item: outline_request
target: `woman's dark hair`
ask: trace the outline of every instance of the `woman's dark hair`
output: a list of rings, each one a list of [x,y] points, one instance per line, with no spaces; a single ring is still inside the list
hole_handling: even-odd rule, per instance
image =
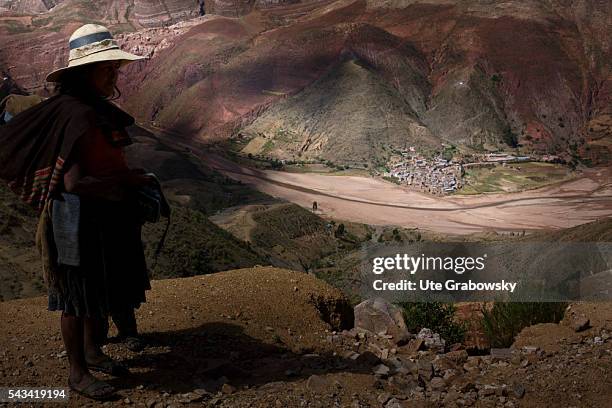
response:
[[[56,84],[54,90],[55,94],[64,94],[89,98],[97,96],[96,91],[90,87],[89,75],[95,66],[95,63],[73,68],[63,73]],[[122,94],[116,85],[112,96],[104,98],[102,99],[113,100],[118,99]]]

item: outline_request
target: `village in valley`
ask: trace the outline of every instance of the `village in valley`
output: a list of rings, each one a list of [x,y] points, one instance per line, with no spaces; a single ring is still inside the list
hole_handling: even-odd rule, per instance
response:
[[[390,178],[394,181],[414,189],[432,194],[441,195],[451,194],[462,188],[465,182],[464,177],[466,168],[477,167],[493,167],[497,165],[505,166],[509,163],[516,163],[532,161],[530,156],[516,156],[505,153],[490,153],[470,156],[469,160],[465,158],[457,158],[447,154],[442,154],[429,158],[417,152],[415,147],[411,147],[399,150],[396,155],[392,156],[387,165],[389,171],[383,173],[383,177]]]

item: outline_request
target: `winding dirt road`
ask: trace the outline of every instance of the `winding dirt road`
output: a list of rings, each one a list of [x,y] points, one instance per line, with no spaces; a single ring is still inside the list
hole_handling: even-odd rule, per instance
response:
[[[444,233],[462,234],[486,231],[511,231],[566,228],[612,215],[612,171],[603,168],[587,170],[581,178],[529,191],[517,193],[470,196],[435,197],[405,189],[394,184],[370,178],[347,176],[334,176],[304,173],[289,173],[277,171],[252,169],[237,164],[218,154],[207,153],[200,156],[209,166],[231,178],[239,180],[263,192],[295,203],[308,208],[316,201],[320,212],[330,217],[377,225],[396,225],[419,228]]]
[[[256,189],[272,196],[281,198],[307,208],[312,208],[313,201],[317,201],[319,214],[337,219],[364,223],[372,225],[396,225],[408,228],[417,228],[447,234],[465,234],[490,231],[523,231],[568,228],[612,215],[612,168],[587,169],[580,178],[551,185],[537,189],[515,193],[486,194],[474,196],[455,196],[437,197],[414,191],[378,179],[352,176],[338,176],[309,173],[291,173],[279,171],[254,169],[235,163],[222,155],[210,151],[193,141],[187,142],[179,135],[156,128],[146,127],[167,143],[187,148],[210,167],[231,178],[252,186]]]

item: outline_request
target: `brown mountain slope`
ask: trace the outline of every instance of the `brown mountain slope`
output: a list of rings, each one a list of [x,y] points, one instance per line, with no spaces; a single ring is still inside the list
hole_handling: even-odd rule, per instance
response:
[[[94,2],[81,0],[1,0],[0,5],[0,12],[4,12],[8,16],[35,15],[31,22],[35,27],[48,26],[57,26],[59,21],[69,16],[80,18],[88,17],[114,25],[119,24],[132,24],[137,27],[160,26],[164,24],[175,23],[198,15],[198,6],[197,1],[185,0],[98,0]],[[31,28],[26,23],[24,29]]]
[[[7,11],[26,14],[37,13],[42,13],[47,11],[58,4],[62,2],[62,0],[0,0],[0,12]]]
[[[572,228],[549,232],[541,232],[535,233],[525,238],[527,240],[557,242],[597,242],[608,243],[612,242],[612,218],[605,218],[593,222],[577,226]]]
[[[67,0],[45,13],[22,14],[13,12],[0,13],[0,70],[9,74],[22,86],[32,92],[47,94],[52,91],[53,85],[44,83],[45,75],[55,67],[66,66],[68,51],[68,39],[73,31],[83,24],[90,23],[102,24],[108,26],[118,40],[133,52],[146,56],[152,55],[155,50],[161,47],[166,47],[176,33],[186,31],[183,24],[175,25],[172,31],[164,26],[195,17],[197,5],[187,0],[180,0],[172,3],[169,8],[157,2],[110,0],[92,2],[84,0]],[[151,30],[166,39],[158,38],[151,41]],[[158,29],[150,28],[143,29],[143,27],[164,27]]]
[[[43,293],[44,287],[38,254],[34,247],[34,237],[37,225],[37,219],[34,211],[25,204],[19,201],[4,183],[0,183],[0,242],[0,301],[22,297],[34,296]]]
[[[335,236],[336,227],[316,214],[294,204],[276,203],[277,204],[242,206],[230,208],[210,218],[212,222],[239,238],[252,244],[251,248],[265,258],[269,264],[294,270],[310,272],[327,257],[334,254],[341,258],[346,255],[346,248],[355,249],[365,240],[370,227],[363,225],[358,225],[354,228],[348,229],[345,237]]]
[[[579,155],[596,163],[610,158],[609,116],[611,88],[610,73],[610,19],[612,12],[609,2],[586,0],[568,3],[556,0],[537,2],[522,0],[495,2],[481,0],[459,1],[387,1],[343,0],[330,3],[312,1],[296,3],[257,2],[256,11],[238,20],[211,16],[200,20],[189,30],[160,30],[124,37],[131,50],[149,52],[149,44],[160,44],[152,59],[131,68],[123,85],[127,105],[143,121],[152,121],[165,128],[184,132],[188,137],[203,140],[229,137],[254,121],[268,107],[314,83],[349,55],[372,69],[371,73],[388,82],[417,114],[416,121],[435,137],[449,142],[494,149],[502,144],[523,144],[525,152],[558,153],[569,159]],[[69,12],[48,26],[38,16],[0,21],[7,45],[2,47],[0,67],[12,66],[12,76],[29,89],[41,82],[44,73],[61,62],[50,50],[59,49],[78,20],[105,18],[106,2],[95,8],[84,8],[75,0]],[[217,1],[209,6],[240,9],[251,2]],[[32,65],[33,53],[41,57]],[[62,10],[66,2],[50,11]],[[294,14],[301,7],[308,12]],[[354,122],[356,114],[345,119]]]
[[[206,9],[208,13],[232,17],[239,17],[250,13],[256,10],[268,12],[281,23],[285,23],[294,19],[310,13],[315,9],[319,7],[333,2],[333,0],[260,0],[256,1],[248,0],[212,0],[206,2]]]
[[[243,135],[252,137],[251,143],[244,148],[245,152],[286,159],[311,159],[318,158],[333,162],[349,163],[354,166],[372,165],[372,160],[380,159],[381,164],[387,163],[389,147],[400,148],[418,145],[419,151],[428,150],[439,146],[440,141],[418,122],[416,114],[397,91],[383,80],[367,66],[357,60],[348,60],[333,68],[321,79],[296,96],[274,105],[242,131]]]
[[[417,120],[433,135],[443,140],[493,149],[501,144],[523,144],[526,151],[555,152],[570,156],[583,144],[587,123],[605,113],[609,103],[609,45],[596,37],[608,33],[599,16],[610,15],[608,8],[586,7],[583,14],[594,14],[594,19],[578,30],[575,13],[554,3],[546,4],[522,1],[507,2],[498,6],[478,2],[410,3],[393,9],[374,7],[360,1],[335,3],[303,17],[291,24],[258,34],[229,35],[226,25],[218,26],[209,20],[189,33],[171,49],[151,61],[129,88],[127,102],[143,120],[155,120],[160,126],[179,130],[203,140],[231,135],[250,123],[271,105],[302,90],[324,75],[349,53],[373,68],[372,72],[397,90],[417,114]],[[423,74],[405,78],[397,68],[408,55],[423,55],[414,59]],[[225,41],[225,60],[211,59],[211,52],[219,53],[218,39]],[[411,54],[401,48],[384,46],[396,42],[416,51]],[[344,114],[347,123],[357,120],[358,112]],[[378,42],[376,31],[385,33],[388,39]],[[364,25],[373,27],[363,34]],[[197,38],[200,45],[198,49],[193,42]],[[309,111],[305,108],[301,115],[307,116]],[[249,24],[245,20],[232,24]]]

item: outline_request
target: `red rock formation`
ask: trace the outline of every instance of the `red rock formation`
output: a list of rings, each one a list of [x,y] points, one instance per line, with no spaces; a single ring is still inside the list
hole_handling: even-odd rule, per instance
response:
[[[162,25],[169,25],[198,15],[198,4],[193,0],[134,0],[134,19],[140,24],[145,27],[158,27]]]
[[[45,0],[46,6],[58,5],[45,13],[30,15],[16,15],[17,11],[34,13],[34,8],[46,11],[45,7],[32,7],[38,2],[10,2],[11,10],[4,18],[0,16],[0,68],[9,71],[17,82],[30,91],[45,92],[43,81],[47,72],[66,63],[67,55],[67,41],[71,33],[80,25],[94,21],[104,22],[114,32],[131,31],[144,25],[161,26],[192,18],[197,14],[197,4],[189,0],[152,2],[148,1],[103,0],[92,3],[73,0]],[[154,48],[168,46],[172,33],[185,32],[184,28],[176,27],[172,31],[162,30],[156,33],[145,30],[134,36],[128,45],[136,50],[143,50],[142,54],[150,56]]]
[[[8,11],[25,14],[42,13],[47,11],[63,1],[64,0],[0,0],[0,12],[4,9]]]
[[[230,17],[239,17],[247,14],[255,10],[266,11],[282,20],[293,19],[305,15],[322,6],[335,2],[332,0],[209,0],[207,3],[207,12]]]
[[[206,22],[207,36],[201,36],[201,44],[210,44],[209,37],[223,38],[229,50],[251,39],[253,44],[248,50],[228,55],[226,65],[213,67],[205,61],[210,54],[222,51],[206,45],[199,63],[176,64],[181,54],[192,53],[195,47],[181,42],[146,69],[147,76],[154,71],[160,79],[169,67],[164,61],[169,60],[182,75],[165,74],[173,85],[153,90],[142,83],[128,103],[142,113],[142,119],[153,120],[162,126],[184,128],[205,137],[227,135],[236,121],[242,125],[265,105],[278,98],[265,92],[270,89],[287,94],[296,93],[332,65],[341,53],[350,52],[357,58],[369,63],[399,89],[425,125],[435,134],[444,139],[461,143],[493,146],[501,140],[521,142],[542,151],[560,149],[579,140],[589,114],[589,105],[606,106],[605,98],[597,98],[594,91],[609,85],[602,71],[601,57],[589,54],[590,48],[609,52],[609,47],[590,37],[587,43],[583,33],[602,31],[602,24],[582,18],[584,28],[580,32],[567,14],[567,19],[555,11],[556,3],[545,6],[522,2],[510,2],[501,6],[482,6],[478,1],[470,4],[414,4],[401,9],[365,8],[365,2],[352,1],[301,17],[293,24],[252,37],[248,35],[235,39],[227,38]],[[419,67],[426,78],[402,76],[401,64]],[[207,102],[201,106],[193,103],[194,98]]]
[[[126,105],[142,119],[204,139],[226,137],[257,118],[269,105],[305,89],[349,55],[395,88],[421,125],[438,138],[455,143],[494,148],[502,142],[520,144],[536,150],[597,156],[610,145],[605,134],[609,125],[611,86],[609,21],[612,15],[610,2],[587,0],[568,3],[562,0],[493,2],[477,0],[459,1],[368,1],[364,0],[318,1],[282,1],[212,0],[206,3],[208,11],[238,16],[255,9],[260,10],[237,20],[212,16],[194,20],[187,25],[126,34],[120,38],[130,50],[154,57],[150,61],[132,65],[123,85]],[[63,24],[60,32],[34,28],[41,21],[34,17],[19,27],[0,24],[3,35],[0,46],[0,68],[14,66],[10,73],[20,83],[33,88],[51,67],[61,65],[64,41],[75,26]],[[197,2],[175,1],[137,2],[129,24],[164,24],[197,12]],[[100,2],[96,13],[120,7],[123,1]],[[57,15],[66,4],[56,7],[50,14]],[[117,20],[118,28],[125,29],[126,25]]]

